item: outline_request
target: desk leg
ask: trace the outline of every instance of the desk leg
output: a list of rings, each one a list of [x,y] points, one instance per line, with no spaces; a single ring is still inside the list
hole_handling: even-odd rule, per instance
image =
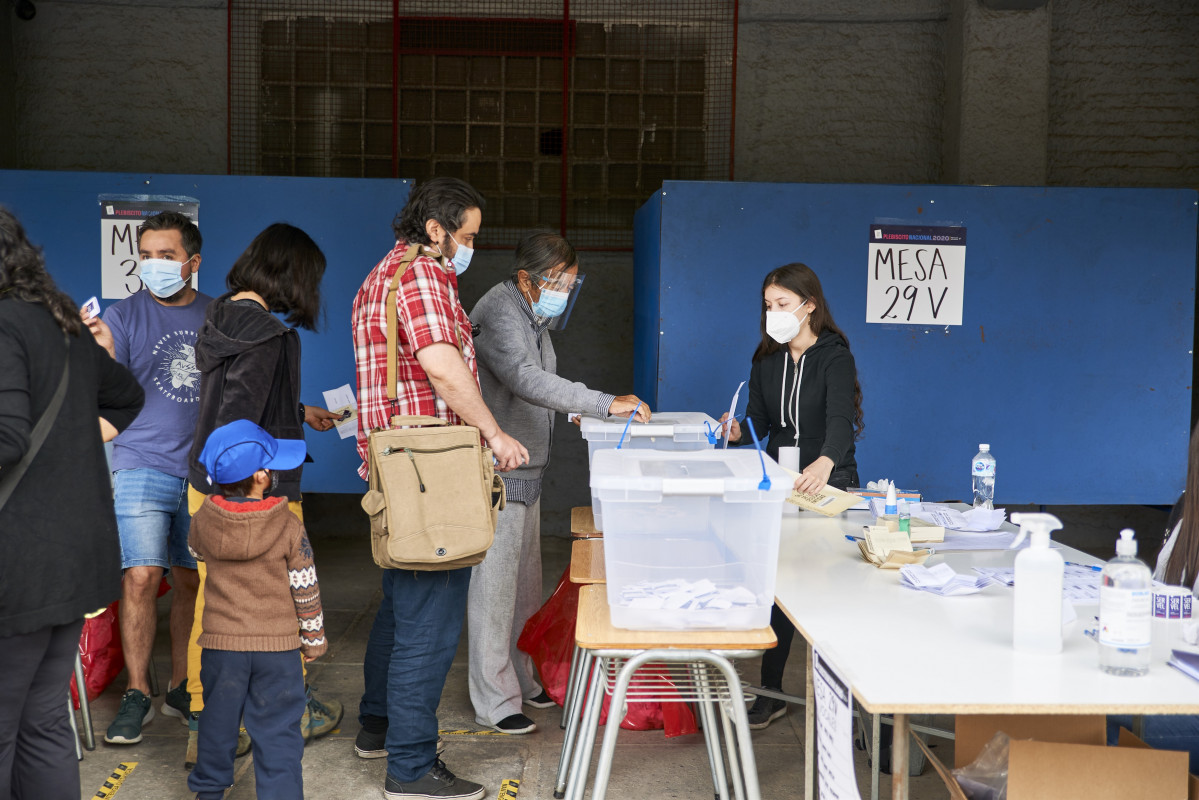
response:
[[[892,800],[908,800],[909,768],[909,750],[910,734],[907,714],[894,714],[893,737],[891,756]]]
[[[804,800],[815,800],[815,711],[813,669],[813,649],[810,643],[807,648],[807,660],[805,672],[805,692],[806,702],[805,707],[804,788]]]
[[[880,762],[881,744],[881,716],[877,714],[871,714],[871,749],[870,753],[871,771],[871,800],[879,800],[879,790],[881,766]]]

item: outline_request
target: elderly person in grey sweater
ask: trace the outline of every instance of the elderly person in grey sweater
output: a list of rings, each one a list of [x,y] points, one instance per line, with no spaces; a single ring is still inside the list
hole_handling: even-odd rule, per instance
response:
[[[482,397],[502,428],[527,446],[529,463],[503,475],[508,505],[499,515],[495,539],[484,561],[473,569],[468,598],[469,659],[469,690],[478,723],[508,734],[531,733],[537,726],[521,712],[522,702],[541,709],[554,704],[536,678],[530,656],[519,651],[516,644],[525,623],[536,610],[541,598],[540,503],[542,472],[548,462],[555,412],[627,417],[635,412],[640,422],[649,420],[649,409],[634,395],[613,396],[560,377],[548,330],[566,309],[569,297],[580,277],[574,248],[563,238],[551,233],[533,233],[518,244],[512,276],[485,293],[469,316],[481,329],[475,340]]]

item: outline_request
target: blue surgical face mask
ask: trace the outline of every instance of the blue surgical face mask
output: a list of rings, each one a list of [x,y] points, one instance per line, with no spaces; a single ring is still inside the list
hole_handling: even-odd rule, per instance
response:
[[[467,270],[474,252],[473,248],[468,247],[460,243],[450,233],[450,238],[454,241],[457,246],[455,253],[451,260],[454,266],[456,275],[461,275]]]
[[[550,318],[558,317],[565,311],[569,296],[569,292],[556,291],[547,289],[543,289],[538,300],[531,304],[531,309],[535,316]]]
[[[184,288],[189,279],[181,278],[182,265],[187,262],[182,262],[165,259],[145,259],[140,262],[140,278],[153,295],[160,298],[169,298]]]

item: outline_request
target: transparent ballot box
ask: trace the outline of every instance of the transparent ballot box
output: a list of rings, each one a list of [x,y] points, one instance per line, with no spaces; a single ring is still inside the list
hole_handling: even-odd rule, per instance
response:
[[[628,422],[627,418],[600,418],[584,415],[579,428],[588,445],[588,464],[592,462],[597,451],[616,448],[625,433],[621,450],[636,450],[691,451],[712,449],[715,445],[710,434],[718,431],[718,422],[708,415],[700,412],[659,412],[652,415],[649,423]],[[592,490],[592,509],[596,530],[603,530],[600,501]]]
[[[608,600],[614,626],[646,630],[708,629],[729,630],[753,629],[768,626],[774,594],[782,506],[794,482],[769,456],[760,459],[756,449],[701,451],[603,450],[596,453],[591,465],[591,488],[603,505],[605,517],[604,550]]]

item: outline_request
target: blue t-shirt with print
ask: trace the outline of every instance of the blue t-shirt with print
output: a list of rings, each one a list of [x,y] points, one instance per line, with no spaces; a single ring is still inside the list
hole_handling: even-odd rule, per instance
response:
[[[197,421],[200,373],[196,366],[195,349],[197,334],[205,319],[205,310],[212,298],[200,292],[187,306],[166,306],[156,301],[148,290],[144,289],[110,307],[102,316],[112,331],[116,360],[128,367],[145,391],[145,405],[133,423],[113,441],[112,469],[151,468],[183,479],[188,475],[188,457]]]

